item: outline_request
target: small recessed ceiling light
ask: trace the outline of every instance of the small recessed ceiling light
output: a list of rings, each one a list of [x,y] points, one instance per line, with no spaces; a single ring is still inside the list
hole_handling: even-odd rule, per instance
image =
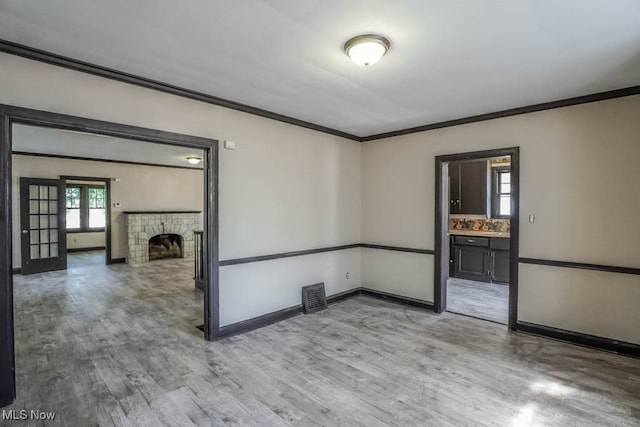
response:
[[[374,64],[382,58],[390,47],[390,41],[386,38],[382,36],[374,34],[366,34],[357,36],[347,41],[344,46],[345,53],[358,65],[367,66]]]
[[[200,163],[202,159],[199,157],[191,156],[186,158],[189,163],[195,165],[199,164]]]

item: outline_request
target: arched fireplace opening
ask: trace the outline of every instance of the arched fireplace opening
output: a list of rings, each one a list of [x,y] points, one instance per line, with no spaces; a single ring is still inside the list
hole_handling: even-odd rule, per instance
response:
[[[183,258],[183,236],[176,234],[161,234],[151,237],[148,244],[149,252],[149,261],[162,259],[175,258]]]

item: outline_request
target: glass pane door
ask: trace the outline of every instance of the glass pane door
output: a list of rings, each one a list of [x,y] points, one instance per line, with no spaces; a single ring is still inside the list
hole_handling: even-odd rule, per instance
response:
[[[59,211],[64,205],[60,199],[64,192],[64,183],[60,180],[55,180],[31,178],[21,178],[21,215],[22,237],[22,272],[25,274],[66,268],[66,243],[60,240],[66,237],[62,221],[64,213]]]

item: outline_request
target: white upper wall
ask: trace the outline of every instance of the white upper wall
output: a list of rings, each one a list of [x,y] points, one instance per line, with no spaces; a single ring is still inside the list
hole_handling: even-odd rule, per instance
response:
[[[440,155],[519,146],[521,150],[520,243],[520,257],[528,257],[635,267],[640,266],[640,253],[636,250],[640,232],[640,192],[635,190],[640,180],[640,143],[640,96],[626,97],[457,126],[376,141],[364,145],[363,156],[363,239],[369,243],[386,244],[434,249],[434,210],[435,156]],[[536,222],[530,225],[527,220],[529,214],[535,214]]]
[[[3,80],[0,90],[0,103],[222,140],[232,140],[238,145],[235,151],[220,148],[219,179],[220,259],[224,259],[356,242],[360,241],[360,143],[264,118],[131,85],[6,54],[0,54],[0,74]]]
[[[253,129],[250,123],[239,138],[227,132],[225,137],[237,143],[236,150],[220,149],[220,259],[227,259],[355,243],[360,241],[361,202],[360,198],[361,176],[361,144],[330,136],[259,118]],[[273,123],[277,129],[268,130],[265,121]]]

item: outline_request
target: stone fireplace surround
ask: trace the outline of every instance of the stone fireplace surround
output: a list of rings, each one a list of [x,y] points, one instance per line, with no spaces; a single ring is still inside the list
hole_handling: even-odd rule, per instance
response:
[[[127,238],[128,249],[127,254],[127,263],[133,265],[141,265],[149,262],[149,239],[156,235],[169,233],[181,235],[183,239],[183,258],[193,258],[195,250],[193,231],[201,229],[201,211],[142,212],[129,211],[124,213],[126,218]]]

